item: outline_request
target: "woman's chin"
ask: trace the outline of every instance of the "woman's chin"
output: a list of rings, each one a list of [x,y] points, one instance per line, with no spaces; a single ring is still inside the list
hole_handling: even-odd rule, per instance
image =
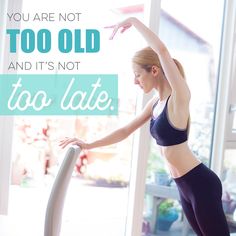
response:
[[[147,94],[151,91],[143,88],[142,89],[145,94]]]

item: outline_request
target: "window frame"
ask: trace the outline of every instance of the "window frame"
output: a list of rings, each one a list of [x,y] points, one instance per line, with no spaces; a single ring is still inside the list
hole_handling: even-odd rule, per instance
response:
[[[146,175],[147,163],[150,149],[151,137],[149,133],[149,123],[147,122],[144,126],[140,128],[138,132],[134,136],[133,151],[132,158],[130,184],[128,202],[127,216],[125,236],[132,236],[141,235],[142,233],[143,210],[146,186]],[[146,25],[151,29],[158,34],[159,25],[161,9],[161,0],[150,0],[144,3],[144,17]],[[137,96],[137,103],[136,110],[139,111],[143,108],[148,101],[153,97],[153,93],[147,94],[143,94],[143,93]],[[142,141],[145,140],[145,142]]]
[[[12,149],[14,116],[0,116],[0,128],[1,132],[0,141],[0,214],[7,215],[8,213],[9,187],[10,187],[11,169]],[[5,68],[6,68],[10,61],[14,61],[17,60],[17,54],[11,54],[4,49],[9,48],[8,41],[5,41],[5,30],[8,28],[20,28],[20,22],[11,22],[7,21],[6,13],[10,8],[12,12],[21,12],[22,6],[22,0],[14,1],[16,0],[4,0],[0,2],[1,23],[2,21],[3,23],[0,29],[0,59],[3,63],[1,65],[0,69],[0,73],[8,73]]]
[[[217,95],[215,107],[214,120],[213,136],[212,140],[211,163],[210,167],[221,177],[222,173],[224,152],[226,148],[229,148],[229,146],[236,148],[236,139],[234,138],[233,142],[228,142],[230,136],[229,134],[230,126],[227,125],[230,124],[229,119],[231,119],[229,113],[229,107],[232,101],[231,99],[236,95],[232,95],[233,91],[229,91],[234,82],[233,71],[235,71],[234,64],[233,56],[234,52],[234,45],[236,38],[235,32],[236,22],[236,2],[234,1],[225,0],[224,13],[223,20],[221,45],[219,65],[218,76],[218,82]],[[232,124],[231,129],[232,131]]]
[[[233,54],[231,74],[230,88],[229,91],[229,97],[228,112],[227,117],[226,136],[226,144],[227,148],[236,148],[236,132],[233,132],[233,123],[236,116],[236,93],[231,89],[236,87],[236,78],[235,80],[236,74],[236,65],[235,67],[236,59],[236,30],[235,30],[233,42],[234,43],[233,48]]]

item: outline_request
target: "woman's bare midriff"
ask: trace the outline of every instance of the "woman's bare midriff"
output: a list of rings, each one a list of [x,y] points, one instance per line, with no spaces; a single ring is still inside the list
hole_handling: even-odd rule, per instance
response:
[[[171,146],[163,147],[159,147],[161,148],[161,152],[162,154],[165,158],[169,167],[171,175],[173,178],[177,178],[182,176],[184,175],[195,167],[201,163],[201,161],[196,158],[189,148],[187,142],[185,142],[180,144]]]

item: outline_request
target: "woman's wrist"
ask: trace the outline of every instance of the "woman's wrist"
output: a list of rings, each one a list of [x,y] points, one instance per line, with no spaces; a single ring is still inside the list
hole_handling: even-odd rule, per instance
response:
[[[93,144],[92,146],[93,143],[85,143],[84,145],[84,149],[87,149],[88,150],[93,148]]]
[[[138,19],[135,17],[130,17],[129,20],[132,25],[136,23],[137,23]]]

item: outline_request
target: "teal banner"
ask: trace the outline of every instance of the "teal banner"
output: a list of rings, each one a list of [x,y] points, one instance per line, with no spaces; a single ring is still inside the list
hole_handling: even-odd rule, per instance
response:
[[[47,74],[0,74],[0,115],[118,115],[118,75],[114,74],[61,74],[57,75]]]

